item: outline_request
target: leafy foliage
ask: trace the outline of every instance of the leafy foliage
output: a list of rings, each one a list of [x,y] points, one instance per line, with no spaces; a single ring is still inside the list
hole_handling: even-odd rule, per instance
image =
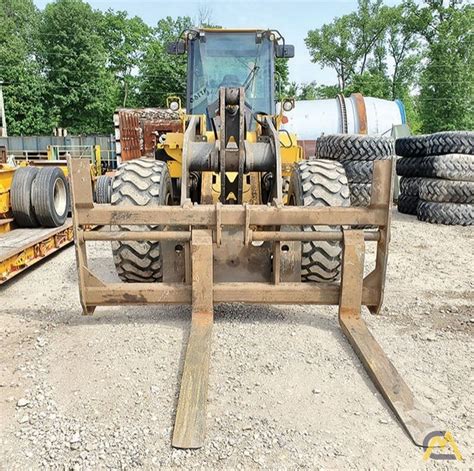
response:
[[[313,61],[336,72],[339,92],[347,95],[358,91],[365,95],[389,99],[401,98],[405,104],[408,121],[414,131],[431,132],[444,129],[470,129],[474,128],[473,95],[472,27],[474,23],[473,7],[468,4],[463,6],[463,0],[453,0],[444,8],[442,0],[426,0],[427,6],[419,6],[412,0],[405,0],[399,5],[391,7],[383,6],[380,0],[359,0],[357,12],[342,16],[316,30],[309,31],[306,42]],[[303,87],[302,94],[313,96],[316,86],[312,85],[309,90]]]
[[[470,5],[458,7],[443,7],[439,2],[433,2],[429,12],[424,12],[430,15],[430,27],[427,31],[426,38],[428,42],[427,63],[421,77],[420,109],[422,117],[422,128],[424,132],[432,132],[442,129],[449,130],[474,129],[474,80],[473,41],[474,7]]]

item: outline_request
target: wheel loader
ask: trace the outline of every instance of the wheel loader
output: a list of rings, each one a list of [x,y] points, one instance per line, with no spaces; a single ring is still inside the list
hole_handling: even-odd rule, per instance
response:
[[[74,227],[81,302],[84,314],[92,314],[97,306],[158,304],[167,303],[192,305],[191,327],[184,363],[172,442],[176,448],[198,448],[204,445],[206,407],[214,305],[220,303],[306,304],[339,306],[339,321],[343,331],[378,388],[414,442],[419,446],[432,428],[430,419],[421,409],[409,388],[369,331],[361,316],[362,305],[376,315],[382,306],[390,233],[393,164],[391,160],[375,161],[371,199],[369,207],[351,207],[345,172],[338,162],[323,160],[304,160],[295,135],[282,130],[285,114],[295,103],[286,99],[277,112],[275,96],[275,59],[293,57],[294,50],[277,31],[261,30],[189,29],[168,49],[171,54],[187,54],[188,68],[186,106],[184,112],[178,98],[170,98],[169,109],[180,111],[182,129],[159,137],[155,158],[139,158],[120,165],[113,182],[111,204],[94,204],[87,160],[70,158],[69,162],[72,190]],[[88,268],[86,243],[99,240],[111,241],[113,256],[120,282],[106,283]],[[364,276],[365,242],[377,243],[375,268]],[[83,229],[88,225],[102,225],[105,230],[88,232]]]

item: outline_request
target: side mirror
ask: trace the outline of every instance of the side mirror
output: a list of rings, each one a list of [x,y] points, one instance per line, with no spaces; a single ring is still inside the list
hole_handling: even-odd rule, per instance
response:
[[[167,53],[173,55],[181,55],[186,53],[185,41],[179,40],[171,43],[168,43],[166,47],[167,49]]]
[[[282,45],[278,44],[275,48],[275,54],[277,58],[293,58],[295,54],[294,46],[292,45],[286,45],[288,44]]]

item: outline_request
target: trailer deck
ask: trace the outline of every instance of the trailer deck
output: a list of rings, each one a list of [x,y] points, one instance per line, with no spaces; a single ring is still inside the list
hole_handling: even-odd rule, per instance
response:
[[[0,285],[12,278],[26,269],[73,242],[72,220],[68,218],[63,226],[52,228],[24,228],[16,229],[0,234]]]

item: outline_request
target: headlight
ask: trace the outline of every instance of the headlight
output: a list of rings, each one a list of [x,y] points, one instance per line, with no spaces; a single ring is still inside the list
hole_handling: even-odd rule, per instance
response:
[[[180,105],[178,101],[174,101],[174,100],[169,103],[169,107],[171,111],[175,112],[179,111],[180,107]]]
[[[282,104],[282,107],[285,112],[289,112],[293,109],[295,105],[294,100],[286,99],[285,99]]]

